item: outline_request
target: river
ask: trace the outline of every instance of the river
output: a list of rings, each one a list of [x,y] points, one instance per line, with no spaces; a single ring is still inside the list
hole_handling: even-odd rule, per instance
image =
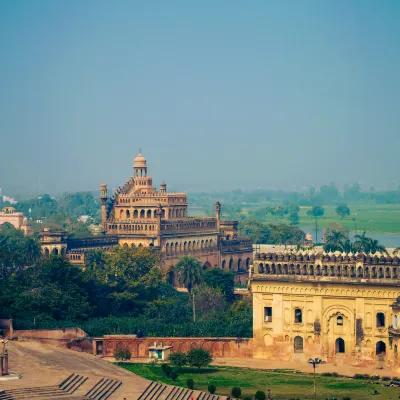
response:
[[[379,243],[383,245],[387,248],[395,248],[400,246],[400,234],[394,234],[374,232],[366,232],[366,236],[370,237],[379,241]],[[307,233],[311,233],[314,241],[315,235],[315,226],[308,225],[304,225],[300,224],[299,227],[302,230]],[[321,242],[322,238],[322,234],[325,228],[318,227],[318,242]],[[356,234],[361,234],[364,232],[359,232],[349,231],[349,236],[352,240]]]

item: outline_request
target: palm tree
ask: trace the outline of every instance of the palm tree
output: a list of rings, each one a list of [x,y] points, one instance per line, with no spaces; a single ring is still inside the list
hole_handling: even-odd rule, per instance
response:
[[[182,256],[176,265],[177,274],[179,283],[187,288],[189,295],[192,294],[192,289],[197,285],[201,283],[202,277],[202,266],[200,262],[196,259],[190,256]],[[194,292],[192,296],[193,304],[193,321],[195,322],[196,317],[195,314],[195,309]]]
[[[23,252],[23,256],[25,260],[27,265],[30,266],[34,265],[39,259],[41,255],[41,250],[40,246],[37,241],[34,238],[30,237],[25,237],[24,239]]]
[[[400,246],[398,247],[396,247],[393,252],[393,254],[397,254],[400,250]]]
[[[357,251],[353,243],[352,243],[350,239],[346,239],[346,240],[340,243],[340,248],[338,249],[342,252],[348,253],[352,252],[356,252]]]
[[[357,234],[354,238],[355,238],[354,245],[355,249],[360,252],[369,252],[368,247],[369,249],[369,239],[370,238],[366,237],[366,232],[364,231],[362,235]]]
[[[315,228],[316,232],[315,243],[318,243],[318,218],[323,216],[324,214],[324,208],[320,206],[313,206],[312,208],[307,211],[307,214],[312,217],[315,221]]]
[[[104,257],[104,251],[101,249],[97,249],[87,253],[85,256],[85,262],[86,266],[89,270],[96,271],[100,269],[104,266],[105,262]]]
[[[339,230],[335,229],[331,229],[333,230],[329,230],[327,235],[326,236],[326,241],[324,246],[324,250],[327,251],[336,251],[340,250],[341,244],[347,239],[347,235],[343,232]]]
[[[379,245],[379,241],[374,239],[369,238],[368,247],[369,252],[370,252],[373,254],[377,253],[375,252],[387,253],[386,247],[380,244]]]

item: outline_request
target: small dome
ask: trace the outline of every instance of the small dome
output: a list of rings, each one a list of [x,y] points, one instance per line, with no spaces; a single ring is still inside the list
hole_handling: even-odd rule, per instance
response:
[[[140,152],[137,157],[134,160],[134,167],[146,167],[147,165],[146,159]]]

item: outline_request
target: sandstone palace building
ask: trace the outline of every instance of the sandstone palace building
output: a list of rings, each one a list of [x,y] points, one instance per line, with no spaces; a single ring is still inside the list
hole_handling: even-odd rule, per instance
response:
[[[161,184],[159,190],[153,186],[152,177],[148,175],[147,160],[140,154],[134,159],[133,175],[123,186],[118,188],[112,196],[108,195],[107,184],[101,184],[100,192],[103,235],[79,240],[68,240],[64,232],[43,232],[41,236],[43,253],[65,254],[74,263],[83,264],[85,253],[95,248],[109,248],[118,244],[150,247],[159,253],[161,266],[173,270],[173,266],[183,255],[190,255],[200,260],[204,269],[218,267],[236,272],[236,280],[242,278],[244,284],[252,261],[253,253],[251,239],[238,237],[238,221],[225,221],[221,219],[221,205],[217,202],[215,206],[215,217],[188,217],[188,199],[185,192],[169,193],[165,183]]]
[[[281,253],[268,253],[256,254],[252,271],[251,286],[253,299],[254,357],[285,360],[305,360],[309,357],[319,357],[329,362],[359,365],[371,361],[382,361],[399,368],[398,359],[400,305],[397,299],[400,295],[400,260],[396,255],[370,254],[332,254],[311,251],[305,252],[285,251]]]

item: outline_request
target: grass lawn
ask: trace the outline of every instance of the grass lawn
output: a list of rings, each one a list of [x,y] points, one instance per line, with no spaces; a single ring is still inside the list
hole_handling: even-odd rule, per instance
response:
[[[301,373],[291,370],[265,370],[231,367],[212,367],[198,371],[192,368],[184,368],[175,382],[165,376],[162,371],[161,366],[141,363],[118,363],[124,368],[138,375],[153,381],[158,381],[168,384],[185,387],[188,377],[195,380],[195,389],[206,391],[209,384],[214,384],[217,388],[216,395],[230,395],[232,386],[239,386],[242,390],[242,397],[254,395],[258,389],[266,392],[270,388],[272,399],[287,399],[313,400],[313,375]],[[382,386],[382,381],[378,384],[372,384],[367,381],[341,377],[330,377],[317,375],[317,398],[322,400],[335,398],[341,400],[347,395],[353,400],[381,399],[387,400],[400,398],[400,388]],[[379,391],[380,395],[371,395],[375,390]]]
[[[339,223],[345,226],[352,231],[356,230],[361,231],[381,233],[391,233],[400,234],[400,205],[350,205],[351,215],[342,219],[335,212],[335,206],[324,206],[325,212],[323,217],[319,219],[319,227],[326,227],[333,223]],[[304,225],[315,226],[315,222],[307,214],[309,207],[301,207],[299,215],[300,221],[300,225]],[[269,216],[267,221],[273,223],[277,222],[274,217]],[[291,223],[287,220],[283,219],[278,222]]]

